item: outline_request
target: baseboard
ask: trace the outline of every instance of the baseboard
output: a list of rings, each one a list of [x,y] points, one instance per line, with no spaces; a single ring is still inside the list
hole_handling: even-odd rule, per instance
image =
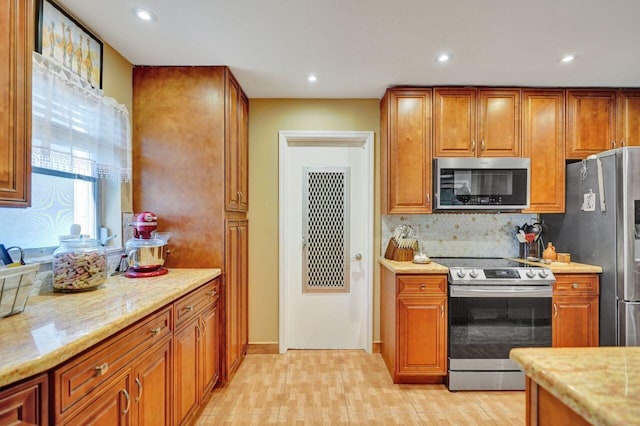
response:
[[[279,354],[279,343],[249,343],[248,345],[247,354]],[[372,353],[381,353],[381,342],[373,342],[372,347]]]
[[[279,354],[279,343],[249,343],[247,351],[247,354]]]

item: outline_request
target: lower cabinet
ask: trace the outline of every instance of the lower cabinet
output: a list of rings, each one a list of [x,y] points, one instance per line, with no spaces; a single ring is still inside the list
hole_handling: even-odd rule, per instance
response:
[[[552,343],[553,347],[580,347],[599,346],[599,276],[594,274],[556,274],[552,303]]]
[[[175,379],[174,383],[175,395],[175,424],[183,424],[188,423],[192,415],[196,413],[201,403],[207,401],[207,394],[218,380],[219,372],[219,357],[220,345],[218,332],[219,328],[218,307],[218,289],[216,280],[216,287],[204,289],[208,302],[204,309],[194,313],[191,319],[183,323],[177,331],[175,335],[176,346],[175,351]],[[180,306],[180,301],[175,303]],[[186,308],[193,306],[188,304]]]
[[[0,392],[0,425],[45,425],[49,424],[48,417],[48,381],[46,373],[20,383],[11,386]]]
[[[447,275],[395,274],[386,268],[381,266],[381,350],[384,361],[392,376],[394,383],[442,383],[447,373]]]
[[[171,339],[153,348],[147,356],[143,358],[133,369],[134,382],[133,386],[132,405],[134,424],[143,425],[164,425],[171,424],[172,412],[172,401],[171,397],[172,381],[172,357],[173,340]]]

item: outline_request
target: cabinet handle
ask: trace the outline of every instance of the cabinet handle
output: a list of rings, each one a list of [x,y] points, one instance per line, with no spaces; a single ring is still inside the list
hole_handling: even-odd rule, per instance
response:
[[[108,363],[105,363],[101,365],[96,367],[95,368],[96,371],[98,376],[102,376],[108,372],[109,367]]]
[[[129,412],[131,399],[130,400],[130,396],[127,390],[123,388],[123,392],[127,402],[126,408],[123,410],[122,414],[123,416],[127,414]]]
[[[612,148],[616,148],[616,144],[615,140],[612,140],[611,143]]]
[[[621,142],[621,146],[623,147],[626,146],[625,143],[625,141],[623,140],[619,141]]]
[[[183,308],[183,312],[191,312],[193,310],[193,306],[190,305]]]
[[[485,142],[483,138],[481,141],[481,151],[484,151],[485,149]]]
[[[161,329],[160,327],[156,327],[158,328],[151,329],[150,332],[152,336],[156,336],[160,333]]]
[[[420,290],[424,290],[426,287],[426,285],[425,284],[421,284],[420,286]]]
[[[472,140],[471,143],[471,151],[475,151],[476,147],[476,143],[475,140]]]
[[[553,317],[556,318],[557,318],[558,313],[557,308],[557,304],[555,303],[553,304],[554,312]]]
[[[441,304],[440,307],[441,313],[441,317],[444,317],[444,305]]]
[[[205,320],[201,320],[202,330],[202,336],[204,337],[206,334],[206,325],[204,321]]]
[[[237,191],[237,196],[240,201],[243,197],[243,193],[241,191]]]
[[[572,284],[572,288],[576,289],[579,288],[579,284],[575,282]]]
[[[430,194],[427,193],[426,196],[426,205],[429,206],[430,204]]]
[[[135,402],[138,403],[140,402],[142,396],[143,390],[143,386],[140,380],[136,376],[135,381],[138,386],[139,392],[138,390],[138,395],[136,398]]]
[[[196,336],[196,340],[198,341],[200,340],[201,332],[200,328],[198,324],[195,325],[197,333]]]
[[[212,290],[212,291],[207,292],[207,295],[211,297],[213,297],[217,295],[217,291],[216,290]]]

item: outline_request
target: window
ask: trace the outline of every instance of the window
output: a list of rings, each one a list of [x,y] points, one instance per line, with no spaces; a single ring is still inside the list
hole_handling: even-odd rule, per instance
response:
[[[131,172],[131,149],[129,115],[125,107],[103,95],[99,89],[95,89],[68,70],[35,52],[33,56],[32,108],[32,207],[26,209],[0,208],[0,243],[19,246],[23,248],[36,248],[58,246],[60,235],[69,235],[71,223],[81,224],[81,232],[95,238],[98,234],[98,227],[102,225],[100,196],[101,180],[129,181]],[[120,209],[120,205],[108,207]]]

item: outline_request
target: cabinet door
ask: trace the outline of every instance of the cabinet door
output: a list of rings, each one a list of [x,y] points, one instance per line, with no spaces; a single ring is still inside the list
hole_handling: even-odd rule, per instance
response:
[[[520,89],[479,89],[478,94],[479,109],[478,114],[478,131],[477,156],[494,157],[520,157]]]
[[[619,92],[618,127],[616,139],[617,141],[617,146],[640,146],[640,91],[623,90]]]
[[[553,298],[552,341],[553,347],[586,347],[599,345],[598,308],[598,295],[594,296],[559,296]]]
[[[226,138],[225,149],[225,210],[246,212],[248,208],[248,100],[242,91],[239,84],[227,70],[225,133]]]
[[[165,343],[155,346],[146,357],[134,367],[134,392],[132,396],[133,415],[137,425],[172,425],[171,409],[172,405],[171,395],[172,385],[172,340],[168,339]]]
[[[218,379],[219,375],[219,327],[217,303],[206,310],[201,316],[202,338],[202,360],[201,371],[202,377],[201,382],[204,386],[201,390],[201,395],[200,402],[203,402],[206,393],[214,386]]]
[[[431,89],[426,90],[391,90],[388,95],[388,116],[381,119],[386,120],[387,130],[382,148],[381,163],[385,170],[383,174],[385,181],[381,183],[384,187],[382,204],[384,211],[391,214],[420,213],[431,213],[431,201]]]
[[[616,92],[612,90],[567,90],[567,123],[566,146],[566,158],[571,159],[583,159],[590,155],[595,154],[615,147],[616,107]]]
[[[237,254],[240,260],[239,269],[239,319],[238,317],[239,324],[240,360],[244,359],[248,348],[248,220],[243,220],[238,222],[239,238],[239,245]]]
[[[434,115],[435,119],[434,144],[434,157],[472,157],[476,155],[476,89],[450,88],[435,88],[434,93]]]
[[[198,367],[199,357],[200,318],[196,317],[181,331],[175,334],[174,371],[174,396],[175,424],[179,424],[195,410],[199,401],[198,391],[199,375]]]
[[[400,297],[397,302],[398,318],[398,358],[396,362],[400,374],[404,373],[411,374],[421,373],[446,374],[446,298],[440,298]]]
[[[240,299],[241,259],[238,255],[241,244],[240,220],[226,220],[225,259],[225,282],[224,301],[226,325],[225,330],[225,370],[224,380],[228,381],[237,368],[240,362]]]
[[[34,28],[33,1],[15,0],[6,0],[0,11],[0,61],[2,71],[0,73],[0,129],[1,134],[0,153],[0,206],[25,207],[30,206],[31,164],[31,55],[34,45]]]
[[[238,161],[237,159],[238,174],[239,206],[239,210],[247,213],[249,200],[248,177],[248,140],[249,102],[244,93],[240,92],[238,111],[239,116],[238,121]]]
[[[0,393],[0,425],[4,426],[13,425],[45,425],[49,424],[48,417],[48,396],[47,375],[44,374],[21,384],[9,387]]]
[[[68,425],[115,426],[122,425],[128,425],[132,423],[131,408],[133,403],[131,392],[131,378],[130,371],[128,370],[113,380],[104,385],[104,391],[98,393],[91,403],[90,403],[75,417],[68,421],[61,423]]]
[[[565,211],[565,187],[564,122],[564,90],[524,90],[522,106],[523,138],[523,157],[530,158],[531,181],[530,188],[530,207],[529,212],[543,213],[560,213]]]

